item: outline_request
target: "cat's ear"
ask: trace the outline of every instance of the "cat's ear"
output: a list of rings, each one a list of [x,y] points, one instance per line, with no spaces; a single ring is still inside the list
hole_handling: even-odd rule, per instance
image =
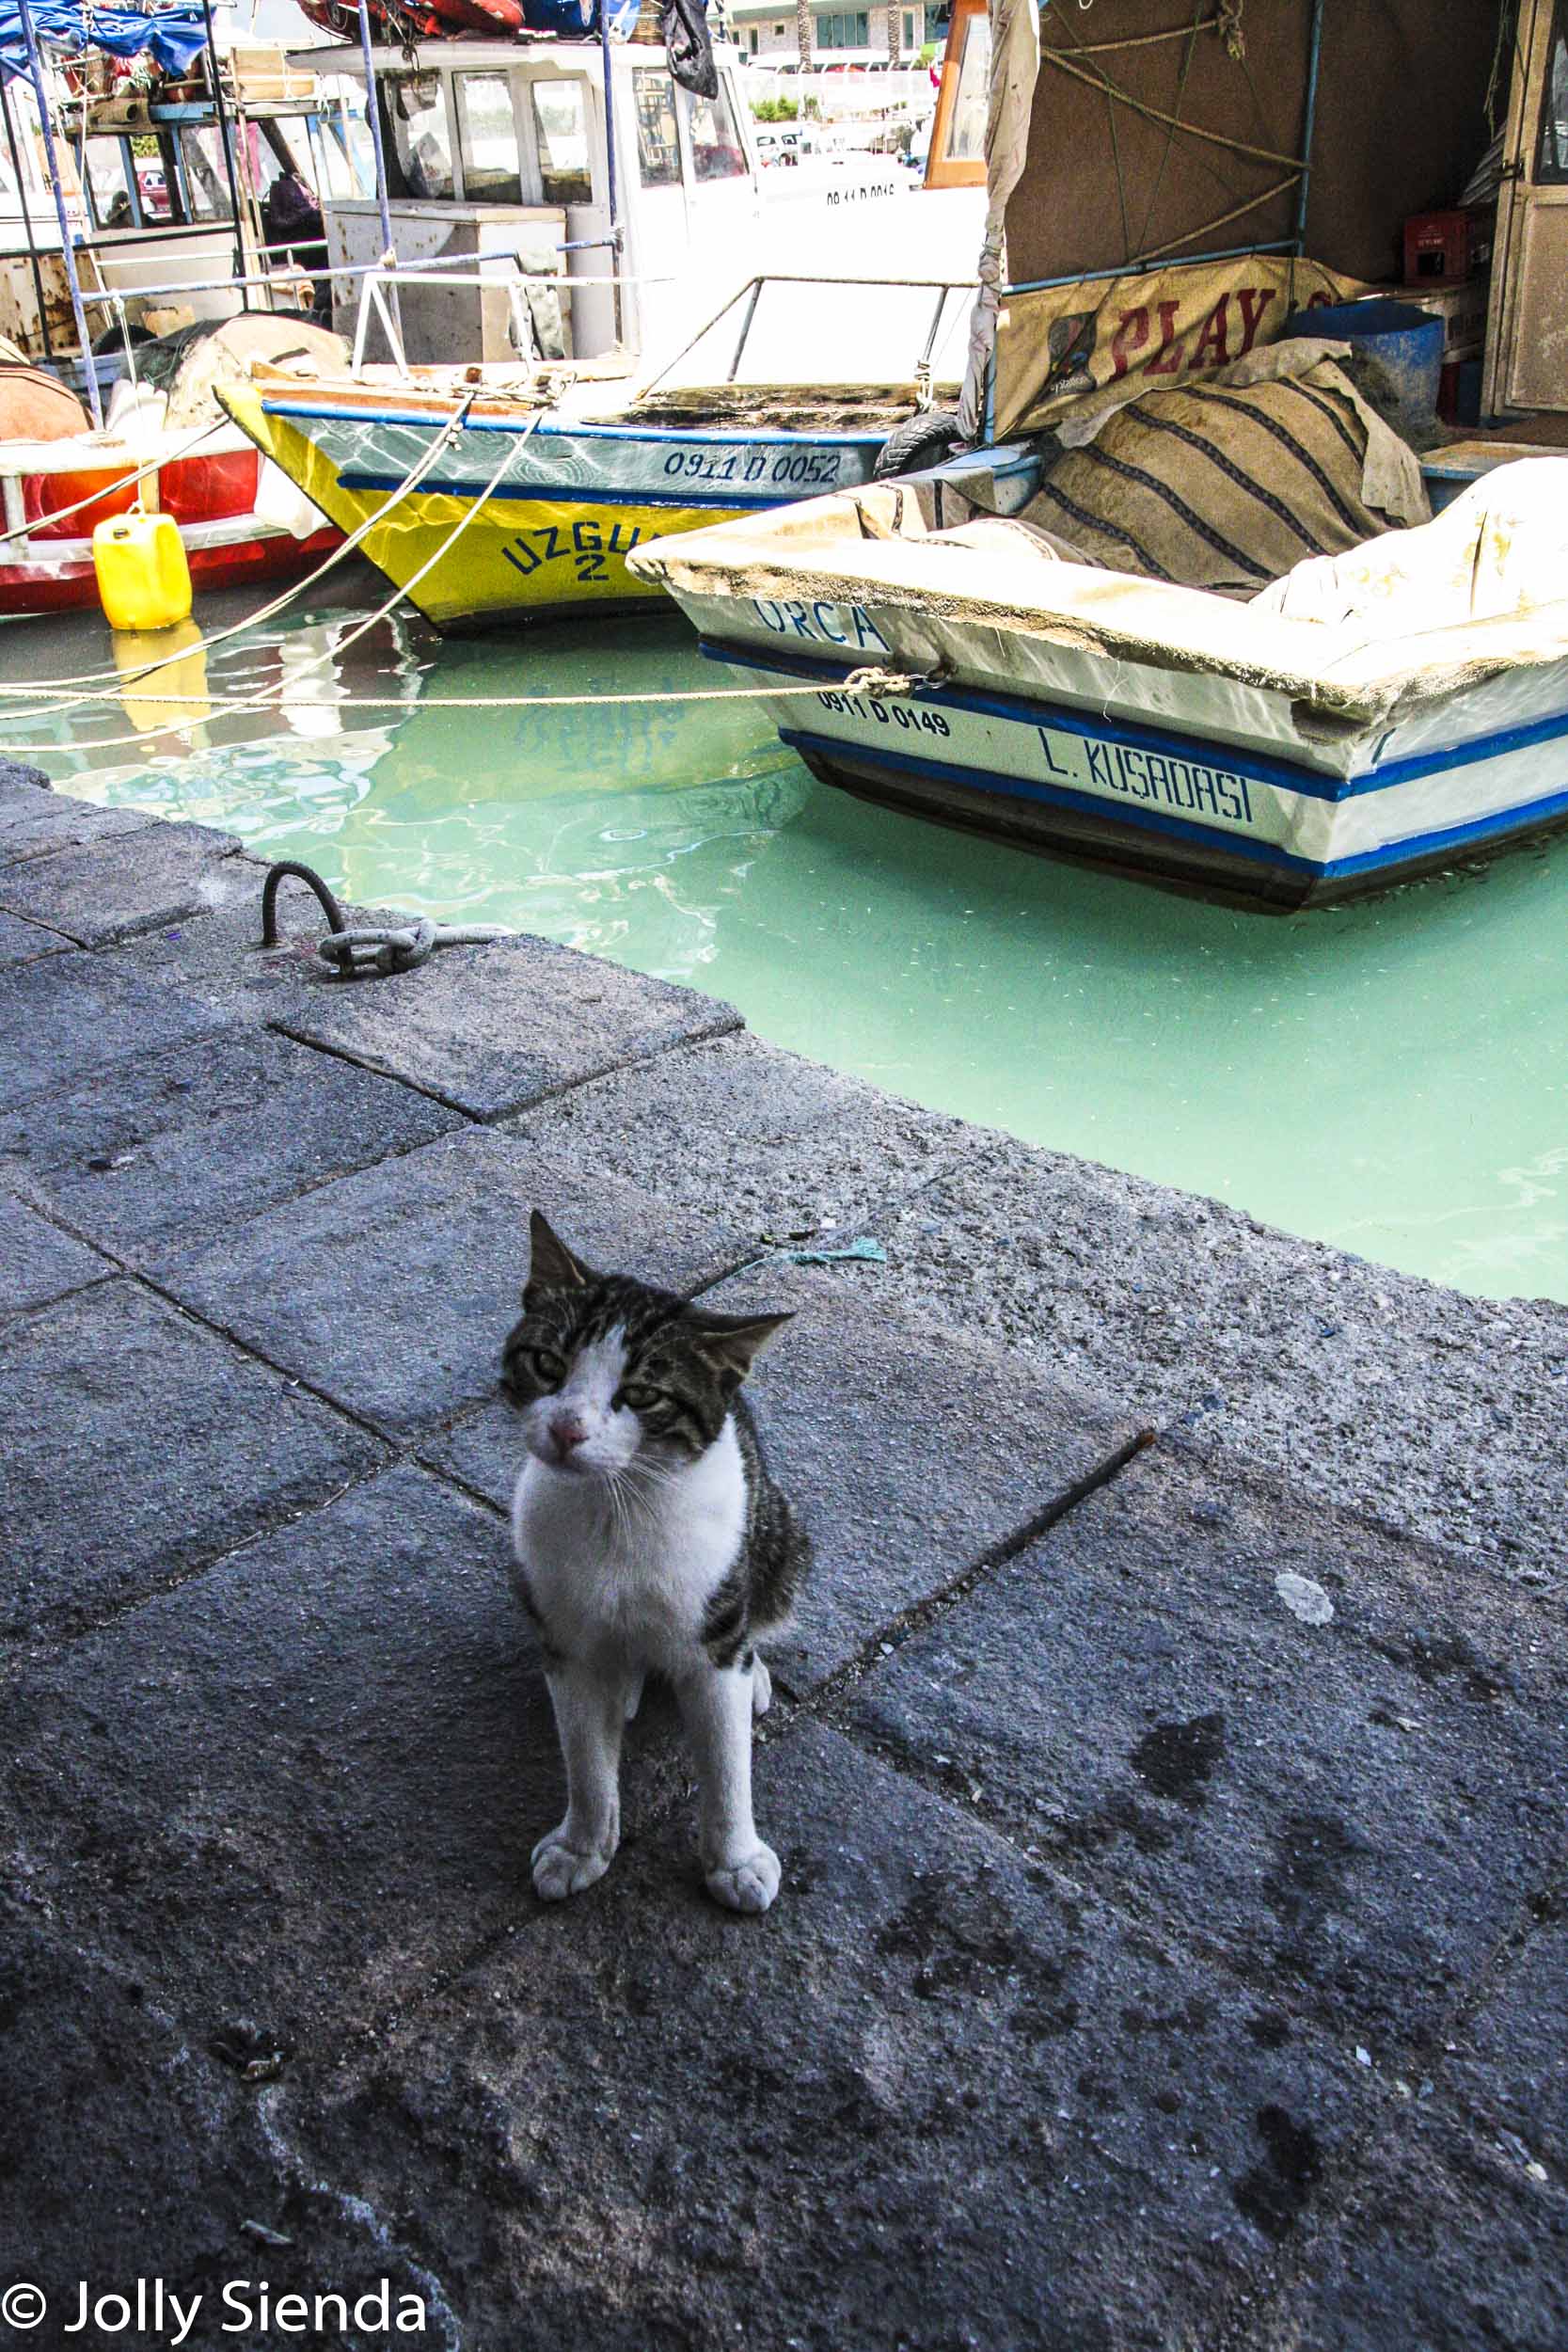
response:
[[[760,1351],[793,1316],[793,1311],[760,1316],[731,1316],[689,1310],[689,1321],[693,1327],[693,1343],[696,1350],[715,1371],[743,1380]]]
[[[531,1307],[543,1293],[583,1286],[590,1279],[590,1270],[567,1247],[554,1232],[540,1210],[532,1209],[530,1223],[531,1248],[530,1268],[523,1293],[524,1308]]]

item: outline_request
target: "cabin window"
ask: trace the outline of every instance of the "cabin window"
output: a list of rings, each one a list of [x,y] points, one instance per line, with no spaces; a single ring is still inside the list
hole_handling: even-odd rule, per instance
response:
[[[542,199],[551,205],[583,204],[593,200],[585,86],[580,78],[532,80],[531,89],[540,166]]]
[[[509,76],[505,72],[464,72],[453,76],[464,192],[468,200],[518,204],[523,202],[520,161]]]
[[[206,223],[232,218],[227,166],[217,129],[184,126],[178,133],[182,181],[187,220]]]
[[[1545,77],[1535,177],[1538,183],[1568,183],[1568,3],[1559,0]]]
[[[635,69],[632,76],[637,124],[639,167],[641,184],[646,188],[679,184],[681,176],[673,83],[668,72],[656,69]]]
[[[694,180],[700,183],[746,175],[748,167],[723,83],[711,100],[682,90],[691,151]]]
[[[440,77],[434,74],[409,74],[387,77],[382,83],[397,169],[406,196],[424,200],[449,200],[454,193],[451,150]]]
[[[85,151],[86,175],[94,220],[101,230],[139,226],[127,177],[125,150],[118,137],[99,137],[87,140]]]

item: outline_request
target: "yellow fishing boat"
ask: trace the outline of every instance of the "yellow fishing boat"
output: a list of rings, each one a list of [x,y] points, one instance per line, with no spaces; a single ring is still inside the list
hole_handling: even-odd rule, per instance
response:
[[[261,372],[250,385],[224,388],[230,416],[325,516],[346,532],[370,523],[361,550],[436,626],[546,616],[575,609],[610,611],[661,593],[627,571],[626,558],[644,542],[773,507],[819,490],[859,487],[870,480],[891,436],[921,414],[918,386],[775,389],[722,387],[698,393],[657,393],[616,405],[604,386],[578,389],[599,413],[527,389],[479,392],[451,381],[309,383],[283,372]]]

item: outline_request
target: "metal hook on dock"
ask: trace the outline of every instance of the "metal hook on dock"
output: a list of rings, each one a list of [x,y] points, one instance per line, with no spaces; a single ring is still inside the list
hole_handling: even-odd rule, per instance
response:
[[[274,863],[265,878],[262,895],[262,946],[277,946],[277,898],[283,880],[292,877],[304,882],[312,890],[330,926],[329,936],[320,943],[316,953],[344,979],[372,975],[385,976],[417,969],[439,947],[486,944],[514,935],[505,927],[489,925],[442,926],[427,917],[416,917],[408,924],[376,930],[349,930],[343,911],[328,885],[316,871],[298,860]]]
[[[282,882],[291,876],[303,882],[313,891],[333,933],[342,933],[346,928],[343,913],[331,889],[315,870],[299,861],[286,860],[272,864],[264,880],[261,904],[262,947],[273,947],[279,945],[277,915],[277,899]]]

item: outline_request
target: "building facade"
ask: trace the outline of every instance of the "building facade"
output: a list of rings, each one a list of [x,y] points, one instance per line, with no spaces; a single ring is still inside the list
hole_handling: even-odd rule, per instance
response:
[[[864,7],[824,6],[811,0],[813,62],[816,64],[885,62],[895,54],[905,64],[912,64],[927,44],[940,48],[946,35],[947,6],[931,5],[931,0],[881,0]],[[721,14],[725,29],[743,56],[759,60],[797,61],[800,54],[796,8],[792,0],[727,0]]]

